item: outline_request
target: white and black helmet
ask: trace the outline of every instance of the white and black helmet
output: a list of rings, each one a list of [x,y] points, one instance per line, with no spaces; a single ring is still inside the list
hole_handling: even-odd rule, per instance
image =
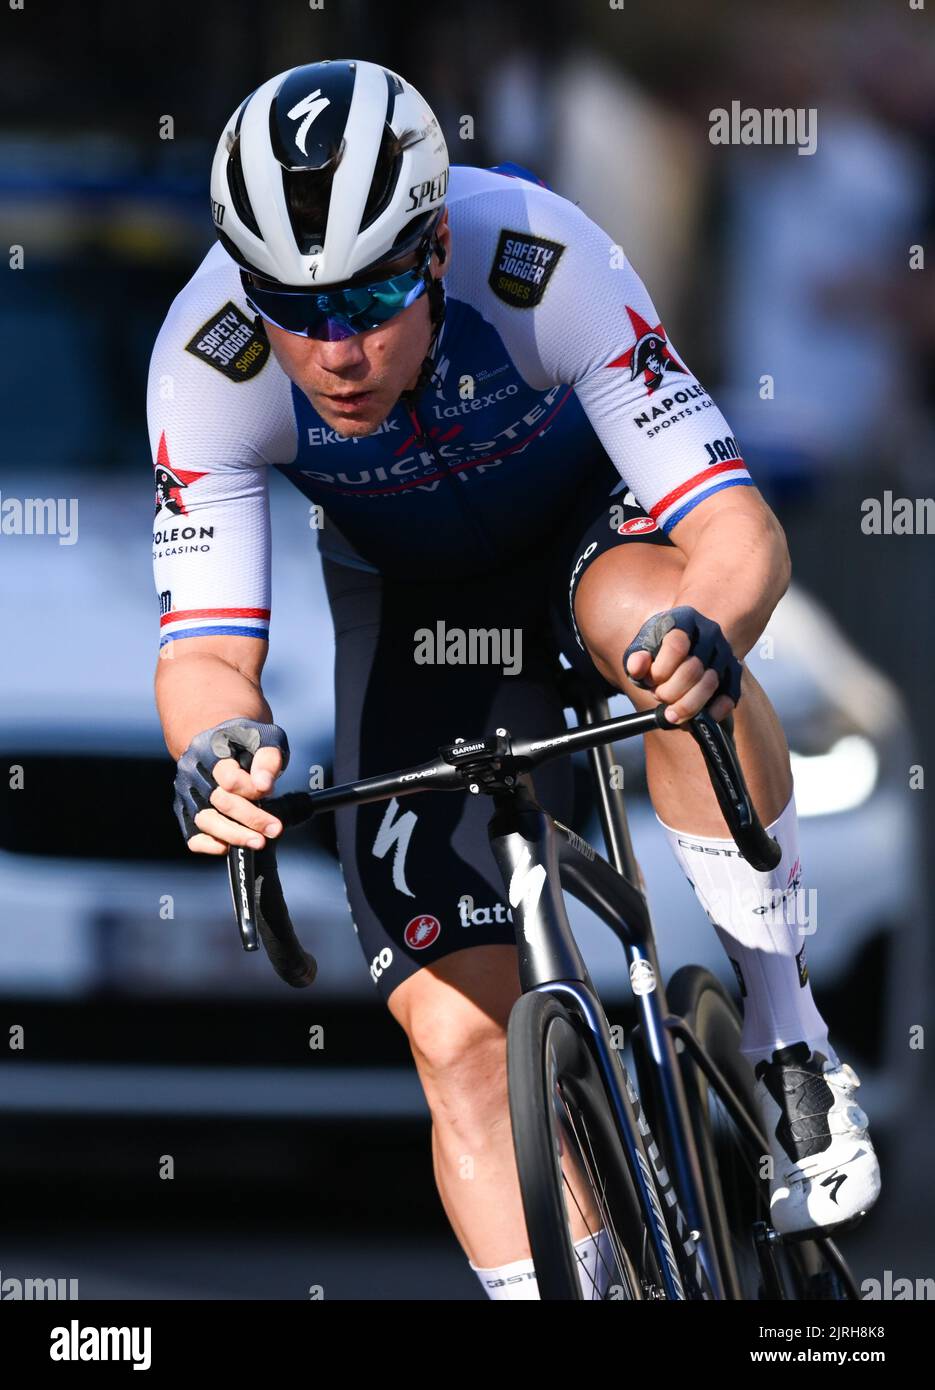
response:
[[[404,255],[425,242],[441,214],[448,186],[448,150],[438,121],[418,91],[398,75],[371,61],[322,61],[296,67],[267,80],[241,104],[228,123],[216,148],[211,177],[212,211],[218,237],[231,256],[247,271],[287,286],[309,288],[345,282],[376,264]]]

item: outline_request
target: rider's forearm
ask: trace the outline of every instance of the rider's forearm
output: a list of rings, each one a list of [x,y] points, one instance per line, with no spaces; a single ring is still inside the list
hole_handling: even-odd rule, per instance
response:
[[[761,636],[775,608],[787,588],[791,575],[791,563],[783,529],[772,513],[765,506],[757,514],[730,510],[714,513],[694,538],[674,606],[688,605],[719,624],[737,659],[742,659]]]
[[[265,723],[273,723],[273,717],[257,678],[214,653],[202,651],[186,654],[176,651],[171,659],[163,658],[158,663],[155,682],[156,701],[166,743],[172,757],[178,759],[187,748],[196,734],[234,717],[244,717]],[[172,644],[177,648],[184,648],[184,642]]]

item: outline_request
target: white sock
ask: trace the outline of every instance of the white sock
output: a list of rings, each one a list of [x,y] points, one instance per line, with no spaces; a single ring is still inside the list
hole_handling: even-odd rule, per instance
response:
[[[539,1300],[539,1290],[532,1260],[527,1257],[498,1268],[479,1268],[469,1261],[470,1266],[478,1276],[488,1297],[493,1300]],[[610,1272],[613,1268],[609,1242],[603,1227],[596,1237],[585,1237],[575,1243],[580,1285],[585,1299],[602,1299],[607,1287]]]
[[[583,1295],[586,1300],[601,1300],[605,1296],[611,1275],[616,1267],[606,1229],[602,1228],[594,1237],[588,1236],[575,1243],[575,1250],[579,1263],[578,1267],[579,1279]]]
[[[685,873],[735,969],[744,1007],[741,1050],[753,1066],[760,1060],[771,1060],[774,1050],[803,1041],[838,1065],[838,1059],[829,1042],[827,1027],[814,1002],[805,959],[806,937],[816,924],[809,920],[810,898],[802,887],[794,795],[776,821],[766,829],[781,845],[782,859],[773,871],[758,873],[742,858],[733,840],[706,837],[668,827],[660,820],[677,861]]]
[[[500,1267],[484,1268],[475,1266],[469,1261],[471,1267],[478,1276],[485,1291],[491,1300],[538,1300],[540,1296],[533,1262],[531,1258],[527,1257]]]

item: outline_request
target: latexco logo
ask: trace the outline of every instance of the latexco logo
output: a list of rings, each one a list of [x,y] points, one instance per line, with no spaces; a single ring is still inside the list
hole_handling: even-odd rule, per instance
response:
[[[384,972],[389,968],[393,960],[393,953],[390,947],[384,947],[373,960],[370,967],[370,972],[372,978],[375,984]]]
[[[79,1319],[72,1319],[68,1326],[56,1326],[51,1331],[50,1359],[54,1361],[132,1361],[134,1370],[149,1370],[151,1365],[151,1327],[81,1327]]]
[[[496,902],[491,906],[474,907],[472,898],[466,895],[459,899],[458,906],[459,919],[462,927],[469,927],[473,925],[486,925],[501,924],[513,920],[512,911],[501,902]]]

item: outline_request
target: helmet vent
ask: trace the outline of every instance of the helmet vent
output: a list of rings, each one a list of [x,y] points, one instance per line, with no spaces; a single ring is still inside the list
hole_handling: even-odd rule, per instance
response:
[[[334,174],[344,154],[346,146],[343,138],[328,150],[328,158],[320,168],[308,169],[282,169],[284,194],[293,231],[300,254],[308,255],[320,252],[324,245]]]
[[[262,241],[262,235],[251,205],[243,174],[240,156],[240,138],[239,133],[234,139],[231,146],[227,166],[227,180],[233,206],[240,220],[256,236]]]
[[[414,130],[406,130],[397,137],[390,126],[385,123],[379,152],[375,166],[367,201],[364,208],[359,229],[361,231],[373,224],[390,204],[399,179],[403,151],[419,139],[419,133]]]

